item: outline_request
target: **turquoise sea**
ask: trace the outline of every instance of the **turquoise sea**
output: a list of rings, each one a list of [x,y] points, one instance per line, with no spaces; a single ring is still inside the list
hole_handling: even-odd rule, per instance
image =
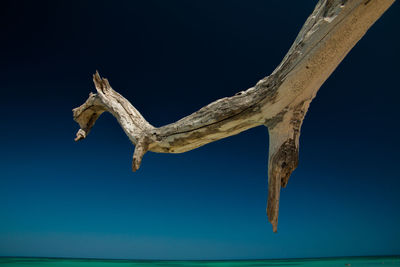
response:
[[[148,267],[155,266],[159,267],[166,266],[172,267],[173,266],[190,266],[224,267],[231,266],[235,267],[242,266],[258,267],[267,266],[308,266],[312,267],[325,266],[329,267],[344,266],[349,266],[353,267],[362,266],[374,267],[377,266],[381,267],[388,266],[400,266],[400,256],[389,256],[387,257],[351,257],[329,258],[292,259],[260,260],[247,260],[201,261],[176,261],[142,260],[114,260],[92,259],[75,259],[53,258],[16,258],[6,257],[0,258],[0,266],[15,267],[71,267],[82,267],[86,266],[91,267],[135,267],[139,266]]]

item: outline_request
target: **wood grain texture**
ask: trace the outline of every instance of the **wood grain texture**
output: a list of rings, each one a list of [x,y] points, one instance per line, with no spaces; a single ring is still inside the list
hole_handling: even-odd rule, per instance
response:
[[[95,122],[104,111],[110,112],[117,120],[135,147],[132,165],[133,172],[138,169],[144,154],[148,151],[164,153],[180,153],[191,150],[206,144],[241,132],[260,125],[268,127],[270,139],[268,170],[268,195],[267,214],[275,232],[277,231],[279,207],[280,190],[287,185],[290,176],[298,164],[298,158],[300,129],[310,103],[321,86],[347,54],[373,24],[390,6],[395,0],[320,0],[312,13],[306,21],[285,57],[272,74],[261,80],[252,87],[233,96],[220,99],[202,108],[196,112],[174,123],[157,128],[150,125],[136,109],[122,96],[112,89],[107,79],[101,78],[97,71],[93,78],[97,93],[91,93],[84,104],[73,110],[74,120],[81,126],[77,133],[76,141],[86,138]]]

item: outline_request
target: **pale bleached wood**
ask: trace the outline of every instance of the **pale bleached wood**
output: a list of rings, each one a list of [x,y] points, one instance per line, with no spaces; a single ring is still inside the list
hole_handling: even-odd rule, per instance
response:
[[[310,103],[323,83],[351,49],[374,23],[395,0],[320,0],[300,31],[296,39],[281,63],[271,75],[261,80],[254,86],[233,96],[220,99],[202,108],[198,111],[174,123],[158,128],[153,127],[143,117],[125,98],[112,89],[107,79],[101,78],[97,72],[93,78],[97,94],[91,94],[84,104],[73,110],[74,120],[79,123],[80,128],[77,134],[76,141],[86,138],[98,117],[106,110],[114,115],[129,138],[136,145],[132,163],[133,172],[139,168],[143,155],[148,151],[166,153],[181,153],[229,136],[234,135],[253,127],[264,125],[268,127],[270,141],[268,171],[268,194],[267,215],[273,226],[273,232],[277,231],[280,192],[281,187],[285,187],[291,174],[298,164],[299,137],[301,125]]]

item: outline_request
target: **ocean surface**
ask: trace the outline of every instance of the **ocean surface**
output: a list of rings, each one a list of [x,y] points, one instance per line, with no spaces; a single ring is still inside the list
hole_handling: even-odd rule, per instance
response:
[[[255,266],[259,267],[266,266],[309,266],[313,267],[322,266],[364,266],[373,267],[377,266],[381,267],[388,266],[400,266],[400,256],[389,256],[387,257],[351,257],[329,258],[292,259],[258,260],[238,260],[204,261],[176,261],[142,260],[114,260],[92,259],[75,259],[53,258],[22,258],[0,257],[0,266],[13,267],[59,267],[82,267],[86,266],[91,267],[134,267],[139,266],[148,267],[155,266],[159,267],[166,266],[191,266],[224,267],[231,266],[235,267],[242,266]]]

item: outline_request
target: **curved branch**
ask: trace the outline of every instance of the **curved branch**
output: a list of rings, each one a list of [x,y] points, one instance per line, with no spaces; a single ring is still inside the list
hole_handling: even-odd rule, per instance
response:
[[[253,127],[264,125],[269,128],[270,142],[268,182],[269,186],[267,214],[275,232],[277,229],[280,189],[286,185],[291,174],[298,164],[298,150],[301,125],[310,103],[321,86],[347,54],[373,24],[395,0],[320,0],[300,31],[296,39],[283,60],[271,75],[261,80],[254,86],[231,97],[220,99],[202,108],[198,111],[174,123],[158,128],[153,127],[143,117],[126,99],[112,89],[107,79],[101,79],[97,71],[93,78],[98,94],[91,94],[83,105],[73,110],[74,119],[80,126],[75,141],[85,139],[98,117],[106,110],[116,117],[121,126],[132,142],[136,145],[132,165],[133,172],[139,168],[143,155],[148,151],[167,153],[181,153],[229,136],[234,135]]]

